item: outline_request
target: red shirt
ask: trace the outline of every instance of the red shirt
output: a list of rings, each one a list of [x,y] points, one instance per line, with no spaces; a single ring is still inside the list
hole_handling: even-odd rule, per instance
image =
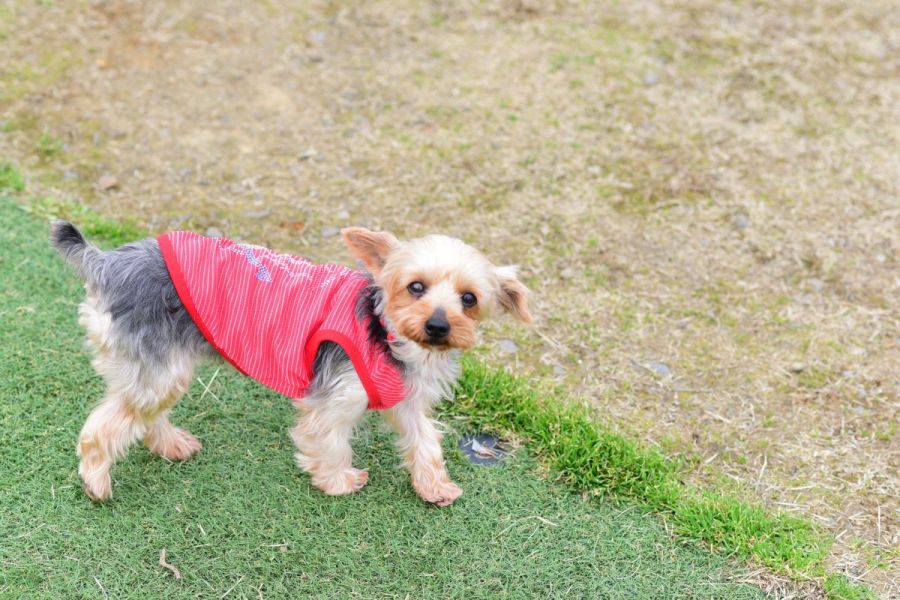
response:
[[[349,356],[368,395],[370,409],[387,409],[404,400],[406,391],[401,372],[384,346],[368,341],[368,317],[358,318],[356,309],[362,289],[370,283],[362,273],[337,264],[314,264],[302,258],[220,238],[207,238],[191,232],[178,231],[161,235],[157,239],[165,262],[180,299],[209,343],[242,373],[287,396],[300,398],[306,393],[313,375],[312,366],[319,345],[326,340],[339,344]]]

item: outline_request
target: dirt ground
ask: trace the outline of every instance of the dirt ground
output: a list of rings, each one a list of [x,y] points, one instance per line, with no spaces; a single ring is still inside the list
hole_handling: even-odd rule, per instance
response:
[[[488,327],[484,356],[593,406],[605,423],[696,464],[696,477],[737,489],[775,508],[806,515],[836,535],[833,566],[875,586],[884,597],[900,597],[900,449],[898,383],[900,355],[900,13],[894,0],[730,2],[663,0],[572,2],[541,0],[324,2],[246,1],[77,2],[0,2],[0,159],[14,161],[28,174],[28,189],[46,208],[76,198],[111,218],[126,218],[155,231],[175,228],[212,229],[318,259],[345,260],[336,228],[357,223],[409,236],[438,231],[462,237],[501,262],[517,262],[534,294],[535,327],[528,329],[504,320]]]

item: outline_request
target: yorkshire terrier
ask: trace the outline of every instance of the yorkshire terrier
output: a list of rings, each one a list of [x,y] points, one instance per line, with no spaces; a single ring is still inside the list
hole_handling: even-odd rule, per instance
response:
[[[140,438],[153,453],[174,461],[186,460],[202,448],[194,435],[171,424],[168,413],[187,390],[198,362],[221,355],[245,374],[294,399],[301,416],[289,433],[297,447],[296,460],[317,488],[330,495],[350,494],[364,487],[369,473],[353,466],[350,436],[368,408],[379,410],[397,434],[397,446],[416,492],[424,501],[441,506],[451,505],[463,492],[447,475],[441,447],[441,427],[431,416],[436,403],[450,396],[459,372],[455,356],[477,343],[477,324],[499,308],[529,323],[528,289],[517,279],[515,266],[495,266],[482,254],[460,240],[438,234],[402,242],[391,234],[354,227],[340,231],[351,255],[362,263],[359,271],[335,264],[314,264],[302,258],[224,239],[175,232],[131,243],[105,253],[89,243],[74,225],[58,220],[51,225],[50,243],[85,280],[86,296],[77,313],[95,355],[92,365],[107,383],[106,394],[88,417],[78,438],[79,471],[85,492],[95,502],[112,496],[111,467]]]

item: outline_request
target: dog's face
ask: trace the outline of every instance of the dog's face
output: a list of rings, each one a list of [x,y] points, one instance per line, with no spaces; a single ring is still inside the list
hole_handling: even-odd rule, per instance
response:
[[[457,239],[435,234],[403,243],[387,232],[375,232],[362,228],[345,228],[342,235],[352,254],[363,263],[385,294],[385,314],[400,334],[429,350],[469,349],[476,343],[477,323],[500,307],[526,323],[532,321],[527,304],[528,289],[517,279],[515,266],[497,267],[479,252]]]

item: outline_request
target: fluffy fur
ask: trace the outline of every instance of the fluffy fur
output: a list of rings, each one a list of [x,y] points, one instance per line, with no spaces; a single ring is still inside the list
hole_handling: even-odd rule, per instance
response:
[[[85,281],[87,293],[78,314],[95,355],[92,365],[107,383],[106,393],[87,418],[78,439],[79,470],[87,496],[101,502],[112,496],[111,469],[133,443],[141,439],[151,451],[170,460],[186,460],[202,448],[197,438],[169,422],[169,411],[189,387],[197,363],[217,356],[179,299],[155,239],[145,239],[105,253],[88,243],[73,224],[57,220],[51,227],[50,242]],[[357,312],[373,317],[370,338],[386,345],[394,359],[399,362],[409,392],[405,399],[383,415],[397,433],[397,445],[418,496],[441,507],[452,503],[463,493],[447,475],[442,454],[440,426],[432,418],[433,406],[450,395],[458,370],[453,354],[477,343],[477,323],[500,308],[528,323],[527,289],[517,280],[514,267],[495,267],[487,258],[459,240],[438,235],[402,242],[389,233],[349,227],[341,232],[351,254],[361,261],[372,283],[360,296]],[[314,377],[307,395],[294,401],[301,414],[290,434],[297,448],[296,459],[299,467],[310,474],[312,483],[328,495],[352,494],[367,483],[368,472],[354,467],[350,440],[354,429],[366,411],[368,398],[349,358],[340,346],[327,342],[320,346],[313,366]]]

